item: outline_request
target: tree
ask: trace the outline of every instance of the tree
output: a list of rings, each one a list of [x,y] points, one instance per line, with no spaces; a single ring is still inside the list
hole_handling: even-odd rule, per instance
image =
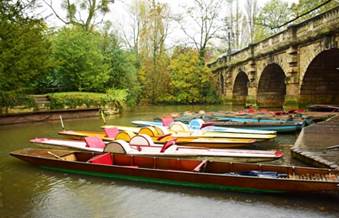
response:
[[[57,32],[53,40],[53,56],[55,60],[59,65],[55,70],[56,78],[58,78],[60,89],[64,91],[95,91],[99,92],[105,91],[105,85],[109,78],[109,66],[102,51],[102,38],[98,32],[89,32],[78,27],[68,28],[66,27]]]
[[[204,0],[194,0],[193,6],[186,8],[185,13],[180,15],[175,19],[180,25],[181,29],[188,38],[188,40],[199,52],[200,61],[201,60],[203,64],[205,56],[207,47],[211,40],[217,38],[217,33],[221,27],[220,24],[221,20],[220,13],[220,9],[222,8],[223,0],[212,0],[208,1]]]
[[[268,37],[282,30],[283,26],[279,28],[279,26],[293,18],[293,14],[291,10],[289,10],[289,6],[287,2],[285,2],[277,0],[272,0],[268,2],[267,2],[262,9],[260,9],[259,13],[255,20],[255,24],[257,25],[255,35],[255,41],[259,41]]]
[[[248,33],[248,37],[247,42],[248,40],[250,44],[253,43],[254,43],[254,35],[256,30],[255,27],[255,20],[258,11],[257,0],[246,0],[245,3],[245,11],[247,23]]]
[[[225,52],[229,53],[233,51],[231,50],[237,50],[241,47],[243,43],[241,39],[242,34],[243,30],[242,25],[241,25],[244,18],[244,16],[240,10],[239,5],[239,0],[227,0],[227,8],[226,6],[227,11],[223,20],[223,24],[221,28],[220,29],[220,36],[218,36],[222,41],[224,45],[223,52]]]
[[[57,18],[65,24],[69,24],[81,27],[88,31],[92,30],[97,25],[103,22],[104,17],[109,11],[109,5],[115,1],[113,0],[79,0],[75,1],[67,0],[63,0],[61,5],[63,9],[64,9],[66,13],[66,17],[62,17],[55,9],[53,5],[52,0],[43,0],[47,6],[51,9]],[[87,16],[85,18],[81,17],[85,15]],[[101,15],[101,19],[99,19],[99,15]]]
[[[170,90],[169,94],[166,99],[167,102],[184,104],[197,103],[211,103],[216,99],[215,93],[213,93],[211,83],[211,73],[210,69],[206,66],[200,64],[199,52],[194,49],[188,48],[183,48],[177,47],[174,51],[169,65],[170,71]]]
[[[33,6],[32,2],[27,2],[27,4],[23,4],[22,1],[1,1],[0,4],[0,84],[0,90],[3,91],[23,92],[25,93],[34,91],[36,83],[35,82],[49,70],[53,64],[52,63],[50,58],[51,46],[46,33],[46,25],[40,20],[25,15],[25,10]]]
[[[168,28],[168,8],[166,4],[162,4],[153,0],[151,1],[145,1],[140,4],[140,19],[141,23],[139,43],[140,62],[141,66],[139,72],[139,79],[142,85],[143,93],[143,97],[155,104],[167,90],[168,84],[168,63],[169,59],[166,53],[165,44]]]
[[[124,23],[120,24],[121,28],[121,32],[125,43],[129,49],[135,52],[138,57],[139,53],[139,43],[141,27],[141,15],[143,6],[143,2],[139,0],[133,0],[131,4],[126,6],[128,7],[127,11],[131,19],[131,23],[127,24],[128,28],[128,31],[125,31],[126,27],[126,23],[124,20]]]
[[[102,37],[103,51],[106,61],[109,67],[108,74],[109,78],[106,82],[105,87],[112,89],[124,89],[128,91],[128,102],[131,106],[137,103],[140,92],[140,86],[139,82],[137,78],[137,62],[136,57],[134,52],[124,51],[121,47],[117,36],[111,33],[105,32]]]
[[[326,11],[337,6],[339,6],[339,2],[335,0],[311,0],[313,1],[305,0],[299,0],[298,4],[293,4],[291,8],[291,9],[294,13],[294,16],[297,17],[301,15],[306,14],[296,21],[300,22],[302,21],[310,18]]]

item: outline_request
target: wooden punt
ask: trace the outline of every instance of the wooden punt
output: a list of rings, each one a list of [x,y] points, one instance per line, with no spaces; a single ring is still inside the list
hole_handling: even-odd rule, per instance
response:
[[[241,128],[237,128],[221,127],[210,125],[210,123],[206,123],[201,119],[192,119],[189,123],[188,128],[193,131],[199,129],[204,130],[210,132],[234,133],[243,134],[251,134],[272,135],[276,135],[276,132],[274,131],[258,130]],[[164,126],[163,122],[157,121],[142,121],[136,120],[131,123],[139,127],[158,126]]]
[[[175,159],[158,157],[147,157],[108,153],[100,154],[93,152],[83,152],[64,150],[55,150],[28,148],[11,152],[10,155],[33,164],[50,170],[54,170],[62,172],[104,177],[115,179],[125,179],[135,181],[149,182],[172,185],[178,185],[199,188],[226,190],[234,190],[256,192],[324,192],[337,192],[339,181],[339,171],[329,169],[325,169],[302,167],[280,166],[258,164],[240,163],[229,163],[200,160]]]
[[[162,144],[166,142],[171,139],[176,139],[176,144],[183,146],[197,147],[218,148],[232,148],[248,146],[252,145],[257,141],[253,139],[240,139],[218,138],[211,138],[189,137],[174,137],[171,135],[167,135],[161,134],[160,136],[158,131],[152,127],[153,128],[145,128],[138,132],[141,134],[145,134],[150,136],[154,142],[158,144]],[[120,139],[129,142],[132,137],[136,135],[135,133],[128,131],[121,131],[115,136],[110,137],[105,133],[103,132],[85,131],[64,130],[59,132],[58,134],[76,139],[79,139],[90,136],[96,136],[100,138],[105,141],[112,141]]]
[[[235,139],[248,139],[252,140],[253,139],[257,141],[262,141],[273,140],[277,137],[276,136],[275,134],[245,134],[239,133],[217,132],[212,132],[204,130],[189,130],[189,129],[186,124],[175,122],[170,128],[167,132],[171,133],[173,137],[178,138],[187,138],[185,139],[192,138],[212,138]],[[147,128],[160,128],[164,130],[165,130],[165,128],[160,126],[152,126],[139,128],[137,127],[120,126],[112,125],[106,125],[102,127],[105,128],[117,128],[122,131],[129,131],[137,133],[140,133],[141,130]]]
[[[225,121],[211,121],[210,123],[214,125],[214,126],[238,128],[249,129],[270,130],[275,131],[278,133],[290,133],[295,132],[300,130],[303,126],[292,122],[286,122],[282,123],[274,122],[273,123],[267,122],[245,122]]]
[[[247,162],[254,162],[271,161],[280,158],[284,155],[282,151],[276,150],[259,150],[237,149],[223,149],[203,148],[180,146],[175,145],[174,141],[170,141],[164,144],[154,144],[147,135],[137,135],[131,139],[130,143],[120,140],[113,141],[105,144],[99,137],[85,137],[85,141],[56,139],[50,138],[34,138],[29,142],[45,145],[59,146],[63,147],[89,151],[100,152],[125,153],[123,154],[139,155],[177,157],[200,157],[211,158],[216,157],[220,158],[224,161]]]

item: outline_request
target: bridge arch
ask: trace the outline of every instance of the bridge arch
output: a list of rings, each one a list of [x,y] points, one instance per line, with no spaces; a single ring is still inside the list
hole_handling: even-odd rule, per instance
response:
[[[308,66],[301,83],[300,92],[300,97],[299,101],[301,105],[314,104],[339,104],[339,48],[333,48],[328,50],[323,51],[316,56],[311,62]]]
[[[264,69],[260,77],[257,94],[257,102],[258,106],[263,107],[283,107],[286,91],[286,86],[285,82],[286,76],[283,70],[278,64],[274,63],[267,65]]]
[[[235,79],[233,87],[233,93],[232,98],[233,104],[243,105],[246,104],[246,100],[248,95],[248,89],[249,79],[246,73],[240,70]]]

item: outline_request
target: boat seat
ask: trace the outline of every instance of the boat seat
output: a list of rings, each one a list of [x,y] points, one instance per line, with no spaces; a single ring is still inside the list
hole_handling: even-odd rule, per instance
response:
[[[165,117],[164,117],[161,119],[162,123],[163,126],[168,127],[169,127],[172,122],[174,121],[172,117],[171,116],[167,116]]]
[[[166,135],[170,133],[166,127],[160,126],[154,126],[155,130],[157,131],[157,135],[155,136],[161,136]]]
[[[131,138],[135,136],[136,134],[131,131],[122,131],[120,132],[116,135],[115,140],[123,140],[127,142],[128,142],[132,139]]]
[[[130,145],[145,146],[154,146],[154,143],[152,139],[149,135],[141,134],[134,136],[130,141]]]
[[[122,140],[116,140],[106,145],[104,149],[104,152],[118,153],[121,154],[129,154],[131,153],[131,149],[130,145],[126,142]]]
[[[104,128],[104,131],[107,137],[111,138],[115,138],[118,134],[119,133],[119,129],[117,128]]]
[[[170,125],[169,129],[172,131],[177,132],[188,132],[189,130],[188,126],[185,124],[181,122],[174,122]]]
[[[189,128],[192,129],[197,130],[202,128],[204,123],[206,123],[201,119],[192,119],[189,123]]]
[[[111,154],[109,153],[105,153],[103,154],[97,155],[88,160],[89,163],[97,164],[108,165],[112,165],[113,163],[113,159]]]
[[[85,137],[86,147],[97,148],[103,148],[105,147],[105,143],[98,137],[96,136],[92,136],[90,137]]]
[[[153,127],[151,126],[147,126],[149,127],[144,127],[139,130],[138,134],[143,134],[153,137],[157,136],[158,134],[157,130]]]

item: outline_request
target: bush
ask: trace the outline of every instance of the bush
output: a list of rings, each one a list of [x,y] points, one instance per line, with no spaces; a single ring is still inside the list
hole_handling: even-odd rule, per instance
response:
[[[48,94],[50,101],[50,105],[51,109],[62,109],[73,108],[71,109],[80,108],[89,108],[93,107],[108,108],[106,107],[120,109],[124,106],[126,99],[128,93],[124,90],[110,90],[106,93],[102,93],[80,92],[70,92],[54,93]]]
[[[23,106],[28,108],[32,107],[36,107],[36,105],[34,100],[32,97],[22,93],[13,91],[8,91],[10,92],[0,92],[0,107],[6,110],[4,111],[7,113],[9,108],[17,106]],[[2,111],[1,109],[0,114]]]

